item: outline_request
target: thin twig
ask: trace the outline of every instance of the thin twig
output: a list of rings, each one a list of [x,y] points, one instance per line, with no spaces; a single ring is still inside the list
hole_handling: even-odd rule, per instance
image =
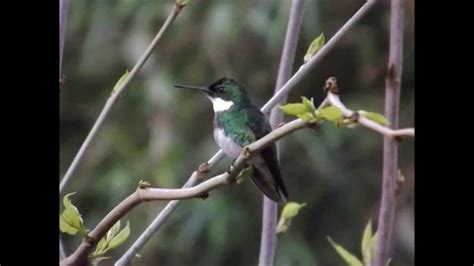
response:
[[[376,0],[369,0],[339,29],[336,33],[307,63],[302,65],[299,69],[272,98],[272,99],[265,104],[263,108],[265,112],[269,112],[274,105],[276,104],[292,90],[294,86],[302,80],[321,60],[324,56],[328,54],[331,49],[335,47],[339,40],[371,9],[377,2]]]
[[[68,10],[69,4],[69,0],[60,0],[60,9],[59,30],[60,36],[59,41],[60,47],[59,56],[60,54],[59,66],[59,73],[60,81],[62,78],[62,67],[63,55],[65,39],[67,20]]]
[[[401,138],[415,138],[415,129],[411,128],[399,129],[395,130],[377,123],[360,115],[357,115],[357,123],[365,127],[381,134],[387,137],[392,139]],[[340,109],[345,117],[349,118],[353,117],[357,113],[347,108],[341,101],[338,95],[334,94],[335,93],[328,92],[327,98],[330,103]],[[390,122],[393,123],[393,121]]]
[[[189,188],[173,189],[151,188],[139,188],[133,193],[120,203],[102,219],[99,223],[89,234],[87,240],[83,241],[73,254],[61,262],[61,265],[84,265],[87,261],[87,256],[92,249],[98,242],[117,221],[132,209],[139,204],[146,201],[157,200],[185,199],[201,197],[211,190],[226,184],[231,183],[245,166],[250,158],[264,148],[285,136],[300,129],[307,127],[309,125],[299,118],[273,131],[257,141],[244,148],[234,163],[234,167],[229,171],[209,179],[196,186]]]
[[[180,200],[171,200],[153,221],[145,230],[133,244],[122,256],[114,265],[128,265],[133,258],[143,246],[163,224],[171,214],[177,206]],[[191,176],[182,188],[188,188],[196,185],[200,179],[204,178],[205,174],[195,170]],[[223,157],[223,152],[219,150],[207,163],[209,168],[213,168]],[[202,177],[198,177],[201,173]]]
[[[380,211],[379,216],[378,231],[378,238],[375,251],[374,266],[386,266],[389,259],[389,251],[395,214],[396,202],[396,193],[398,169],[398,143],[392,138],[384,137],[383,167],[383,180]],[[391,0],[391,7],[390,30],[390,42],[388,68],[386,80],[385,109],[385,115],[394,129],[398,128],[399,104],[401,79],[402,75],[403,57],[404,8],[405,0]]]
[[[59,249],[60,253],[58,254],[60,254],[59,259],[61,260],[65,258],[66,258],[66,253],[64,245],[60,234],[59,239]]]
[[[320,50],[314,55],[310,61],[300,67],[299,69],[285,84],[261,109],[262,112],[268,114],[274,106],[294,88],[305,76],[309,74],[311,69],[317,65],[321,60],[350,29],[376,4],[376,0],[369,0],[352,16]],[[178,205],[178,201],[176,200],[168,203],[166,207],[162,211],[134,243],[130,249],[120,258],[116,265],[125,265],[129,263],[133,257],[146,243],[151,237],[161,226]],[[222,150],[220,150],[208,161],[209,165],[209,169],[213,169],[225,156]],[[198,182],[192,175],[186,183],[186,185],[193,186]]]
[[[279,91],[284,84],[288,81],[291,76],[298,41],[303,17],[304,0],[295,0],[292,2],[285,39],[280,62],[277,80],[275,88],[275,94]],[[263,195],[262,225],[259,257],[259,261],[258,265],[273,265],[277,241],[276,231],[278,208],[277,204]],[[283,112],[277,108],[272,109],[269,120],[272,128],[276,128],[283,120]],[[285,104],[287,100],[287,94],[277,103],[281,105]],[[280,158],[280,145],[276,145],[278,161]]]
[[[136,75],[150,56],[165,32],[183,8],[181,5],[175,4],[166,20],[144,53],[130,72],[126,79],[112,92],[91,130],[83,143],[60,183],[60,194],[62,194],[71,177],[78,166],[82,158],[101,125],[102,125],[116,101],[121,94],[128,86],[131,81]]]
[[[59,64],[59,89],[63,88],[64,81],[62,69],[63,54],[64,48],[66,30],[68,10],[69,4],[69,0],[60,0],[59,5],[60,3],[59,30],[59,35],[60,33],[59,39],[60,49],[59,53],[60,57]],[[59,235],[59,247],[60,259],[61,259],[65,258],[67,254],[66,253],[62,239],[61,235]]]

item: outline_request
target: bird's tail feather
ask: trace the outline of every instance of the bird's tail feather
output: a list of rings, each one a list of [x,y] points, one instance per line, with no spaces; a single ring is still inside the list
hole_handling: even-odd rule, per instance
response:
[[[286,195],[285,194],[278,186],[275,182],[269,182],[265,177],[262,172],[261,172],[255,167],[253,167],[253,172],[252,179],[253,181],[266,197],[267,197],[280,205],[282,205],[286,204],[288,200]]]

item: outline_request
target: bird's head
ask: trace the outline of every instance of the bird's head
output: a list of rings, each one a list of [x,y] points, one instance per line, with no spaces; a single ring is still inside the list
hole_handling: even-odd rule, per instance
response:
[[[204,92],[213,104],[214,111],[218,112],[227,110],[235,104],[239,104],[243,103],[248,100],[247,93],[243,85],[232,79],[224,77],[216,81],[210,85],[201,87],[196,86],[180,85],[175,85],[175,87],[180,88],[192,89]]]

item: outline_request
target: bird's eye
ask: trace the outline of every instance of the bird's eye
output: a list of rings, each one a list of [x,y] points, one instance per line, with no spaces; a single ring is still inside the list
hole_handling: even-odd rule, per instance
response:
[[[220,92],[224,92],[224,87],[219,86],[221,87],[217,87],[217,91]]]

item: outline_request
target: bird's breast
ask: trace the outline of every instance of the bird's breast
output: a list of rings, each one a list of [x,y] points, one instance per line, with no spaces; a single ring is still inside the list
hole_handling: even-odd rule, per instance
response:
[[[214,138],[217,144],[224,152],[227,156],[231,158],[235,158],[240,154],[242,147],[235,142],[232,138],[226,135],[224,130],[220,128],[215,128],[214,131]]]

